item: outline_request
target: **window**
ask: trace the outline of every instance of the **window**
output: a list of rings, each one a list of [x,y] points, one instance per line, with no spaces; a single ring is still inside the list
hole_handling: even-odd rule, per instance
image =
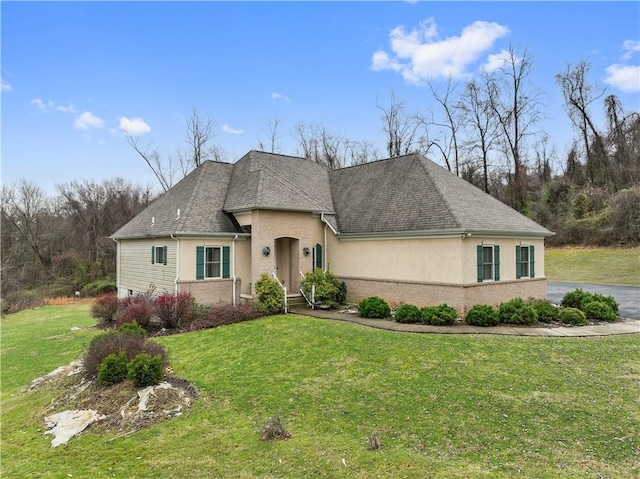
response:
[[[205,264],[204,262],[205,270],[205,278],[221,278],[221,247],[206,247],[205,250]]]
[[[152,246],[152,256],[151,260],[152,264],[167,265],[167,246]]]
[[[497,245],[477,245],[477,278],[478,282],[489,281],[498,281],[500,278],[500,247]]]
[[[535,274],[534,269],[535,263],[534,258],[535,254],[534,246],[516,246],[516,279],[525,278],[533,278]]]
[[[196,280],[211,279],[225,279],[230,278],[230,247],[226,246],[196,246]]]

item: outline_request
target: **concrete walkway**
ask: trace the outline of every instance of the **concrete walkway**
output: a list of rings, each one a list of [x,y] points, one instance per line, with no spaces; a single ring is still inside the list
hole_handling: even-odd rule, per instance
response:
[[[624,320],[620,322],[578,327],[546,327],[508,326],[478,327],[466,325],[442,326],[435,326],[398,323],[390,319],[372,319],[362,318],[353,313],[343,313],[332,311],[313,310],[306,308],[295,308],[289,311],[292,313],[319,318],[346,321],[374,328],[400,332],[443,334],[485,334],[519,336],[556,337],[580,337],[603,336],[627,334],[640,334],[640,321],[632,320]]]

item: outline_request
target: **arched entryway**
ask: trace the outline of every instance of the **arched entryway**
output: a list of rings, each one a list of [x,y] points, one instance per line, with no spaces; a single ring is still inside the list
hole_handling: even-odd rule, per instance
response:
[[[275,252],[276,274],[281,282],[287,289],[289,293],[297,293],[300,287],[299,260],[299,239],[290,237],[282,237],[275,239]]]

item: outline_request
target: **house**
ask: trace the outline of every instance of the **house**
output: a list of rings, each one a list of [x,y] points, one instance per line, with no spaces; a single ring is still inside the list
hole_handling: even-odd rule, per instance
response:
[[[262,273],[274,274],[291,294],[299,291],[302,275],[316,267],[328,269],[346,283],[350,302],[372,295],[379,295],[392,304],[436,305],[445,302],[462,312],[477,304],[496,304],[517,296],[543,298],[547,295],[544,271],[544,238],[554,233],[417,153],[330,171],[307,159],[255,151],[251,151],[234,164],[206,161],[111,236],[117,241],[117,284],[120,297],[154,288],[156,292],[189,292],[201,303],[238,303],[255,297],[255,283]]]

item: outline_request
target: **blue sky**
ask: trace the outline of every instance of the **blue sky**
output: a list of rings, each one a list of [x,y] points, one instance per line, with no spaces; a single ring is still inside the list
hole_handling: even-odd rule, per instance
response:
[[[384,137],[377,102],[386,103],[391,89],[410,111],[440,115],[424,82],[441,85],[449,73],[463,84],[510,45],[525,47],[535,60],[531,84],[543,93],[541,106],[547,118],[539,126],[549,132],[559,154],[564,155],[573,135],[554,76],[568,64],[585,60],[591,63],[590,79],[608,88],[607,93],[618,95],[628,110],[640,110],[640,3],[636,2],[157,2],[124,3],[118,2],[1,2],[1,24],[2,180],[5,185],[26,177],[52,193],[56,184],[78,179],[101,180],[119,175],[139,184],[154,185],[152,174],[126,141],[126,130],[165,155],[184,145],[184,120],[193,108],[216,122],[218,134],[215,139],[233,162],[267,139],[268,123],[278,120],[283,153],[296,154],[296,144],[289,134],[297,123],[321,124],[356,141],[370,140],[384,153]]]

